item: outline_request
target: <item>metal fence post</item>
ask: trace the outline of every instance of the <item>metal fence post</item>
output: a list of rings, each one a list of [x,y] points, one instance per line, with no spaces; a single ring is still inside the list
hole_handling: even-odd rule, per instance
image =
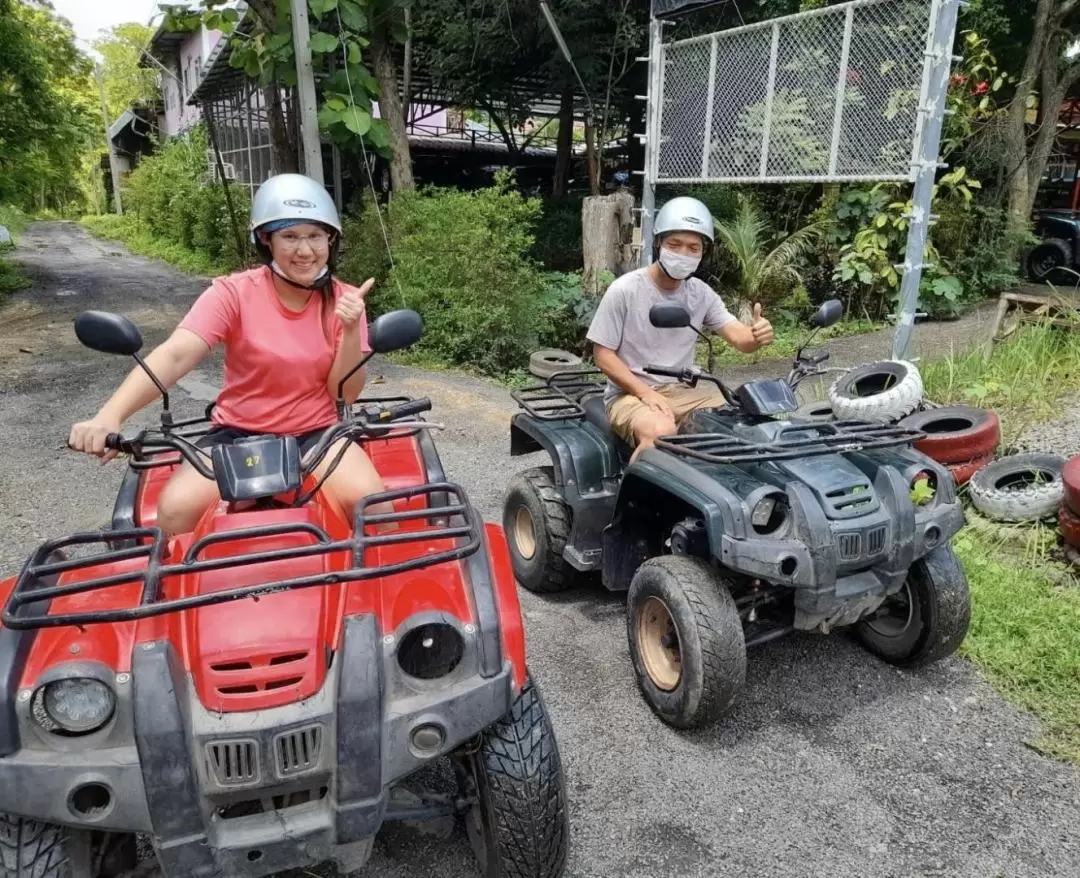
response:
[[[662,57],[662,21],[654,16],[650,18],[649,65],[646,112],[646,134],[641,212],[641,229],[642,245],[639,261],[641,266],[647,266],[652,262],[653,230],[656,207],[656,189],[661,129],[661,87],[663,76]]]
[[[918,305],[923,269],[928,267],[923,261],[929,236],[934,185],[939,162],[940,143],[960,0],[935,0],[936,12],[931,18],[927,57],[928,73],[923,105],[919,107],[921,123],[916,156],[913,163],[915,182],[912,201],[913,205],[905,254],[896,329],[894,334],[892,359],[904,359],[908,356]]]

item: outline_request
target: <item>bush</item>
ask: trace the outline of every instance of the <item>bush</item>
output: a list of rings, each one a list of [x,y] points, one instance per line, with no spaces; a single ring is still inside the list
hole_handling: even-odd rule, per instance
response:
[[[208,183],[206,161],[208,141],[204,128],[197,126],[184,137],[171,140],[157,153],[143,160],[128,177],[124,193],[125,217],[135,219],[137,229],[113,224],[111,231],[127,243],[138,236],[142,252],[155,247],[146,238],[147,233],[158,248],[173,252],[172,262],[176,262],[176,249],[192,255],[194,262],[212,266],[216,272],[225,273],[246,267],[252,259],[246,231],[250,212],[250,198],[246,187],[230,186],[230,193],[237,220],[243,253],[238,253],[237,232],[233,228],[222,186]]]
[[[524,366],[539,337],[543,288],[537,265],[529,254],[534,244],[533,229],[542,209],[539,200],[523,198],[513,187],[511,173],[498,173],[494,187],[467,192],[433,187],[420,192],[397,194],[387,211],[394,261],[386,282],[379,284],[369,300],[374,314],[405,306],[416,310],[424,317],[425,333],[414,353],[452,364],[473,366],[491,375],[503,375]],[[341,265],[342,278],[356,284],[368,276],[378,277],[382,258],[375,251],[385,251],[377,218],[373,209],[349,220],[349,229],[357,232]]]
[[[535,241],[531,251],[531,256],[551,272],[566,273],[577,272],[583,270],[582,233],[582,208],[584,196],[579,194],[563,198],[549,197],[542,201],[542,212],[535,229]]]

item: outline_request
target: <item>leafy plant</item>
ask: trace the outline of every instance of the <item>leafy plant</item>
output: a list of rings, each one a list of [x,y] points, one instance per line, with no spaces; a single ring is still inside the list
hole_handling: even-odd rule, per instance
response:
[[[738,211],[732,220],[716,222],[718,242],[722,243],[736,264],[738,275],[736,290],[738,299],[744,303],[762,302],[771,305],[792,289],[801,286],[800,261],[815,249],[824,238],[828,224],[826,220],[818,220],[800,229],[774,245],[770,239],[770,229],[751,199],[740,196]]]

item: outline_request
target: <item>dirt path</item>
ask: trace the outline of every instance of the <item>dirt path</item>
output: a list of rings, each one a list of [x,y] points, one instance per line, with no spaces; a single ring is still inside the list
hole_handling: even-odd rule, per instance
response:
[[[522,593],[530,663],[553,713],[570,789],[573,878],[702,878],[729,875],[853,878],[1080,876],[1080,772],[1037,755],[1024,744],[1038,736],[1035,722],[1004,704],[966,661],[955,658],[920,674],[886,667],[845,638],[794,637],[752,653],[745,696],[730,719],[711,731],[680,735],[655,720],[634,689],[621,600],[583,590],[547,601]],[[0,567],[14,569],[38,541],[105,521],[122,473],[61,449],[71,420],[91,414],[124,375],[129,364],[80,349],[71,330],[71,316],[86,306],[120,310],[139,320],[150,344],[160,340],[204,283],[93,240],[71,225],[49,224],[32,227],[23,245],[35,287],[0,313],[0,420],[8,446],[0,467],[4,498],[0,514]],[[448,473],[464,485],[486,518],[498,521],[503,488],[514,472],[541,461],[510,458],[507,425],[514,407],[505,391],[487,382],[384,365],[378,391],[431,395],[436,405],[431,417],[448,426],[437,438]],[[476,874],[463,838],[433,839],[394,829],[381,834],[366,878],[464,877]],[[173,397],[182,411],[201,407],[221,378],[216,362],[189,378]],[[888,355],[888,333],[884,337],[836,342],[835,362],[862,361]],[[923,339],[976,337],[976,326],[963,322],[919,329]],[[777,374],[776,366],[758,366],[754,373]]]

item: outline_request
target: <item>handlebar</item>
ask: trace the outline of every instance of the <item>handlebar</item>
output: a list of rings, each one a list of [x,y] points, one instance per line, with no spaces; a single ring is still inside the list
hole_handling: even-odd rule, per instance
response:
[[[813,365],[817,365],[828,360],[830,357],[830,351],[824,350],[811,357],[807,358],[807,362]]]
[[[400,404],[385,410],[380,414],[379,419],[380,422],[397,419],[426,412],[432,410],[432,403],[430,399],[425,397]]]
[[[692,377],[689,369],[678,369],[667,367],[652,365],[647,365],[643,368],[646,373],[651,374],[679,379],[689,379]]]

